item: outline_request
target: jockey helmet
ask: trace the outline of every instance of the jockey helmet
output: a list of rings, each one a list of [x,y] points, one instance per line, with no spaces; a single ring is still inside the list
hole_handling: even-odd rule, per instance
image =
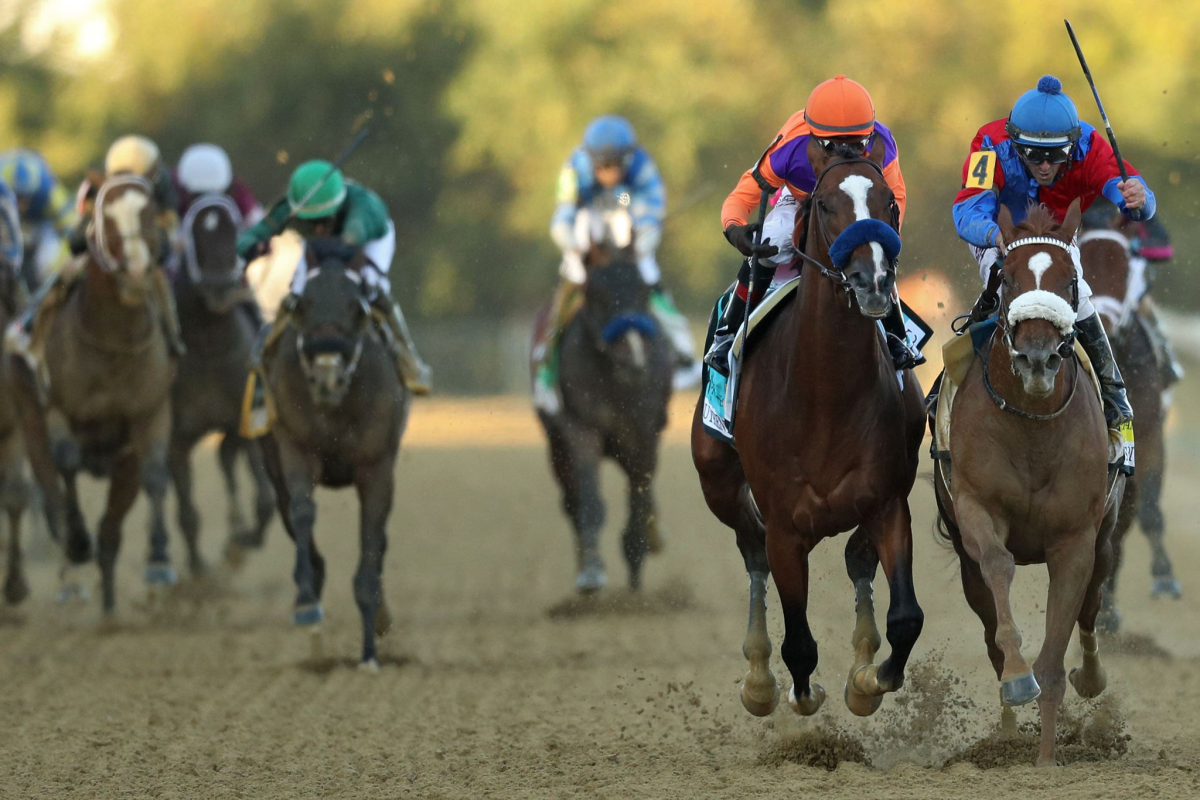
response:
[[[0,156],[0,160],[3,164],[0,174],[17,197],[31,197],[42,189],[44,176],[48,169],[43,158],[37,152],[21,149],[8,152]]]
[[[110,147],[105,158],[105,173],[109,176],[119,173],[130,173],[143,177],[151,177],[158,168],[160,156],[158,146],[146,137],[135,135],[128,135],[117,139]]]
[[[330,216],[338,211],[347,194],[345,180],[341,171],[328,161],[314,160],[303,163],[293,172],[288,188],[288,203],[294,215],[300,219],[318,219]]]
[[[811,92],[805,107],[805,118],[811,131],[819,137],[830,137],[871,136],[875,127],[875,112],[871,96],[862,85],[844,75],[838,75],[821,83]]]
[[[202,143],[189,146],[182,155],[178,167],[178,178],[184,189],[194,194],[215,193],[225,193],[232,183],[233,175],[230,159],[222,148],[213,144]]]
[[[1070,154],[1082,134],[1076,108],[1070,97],[1062,93],[1062,83],[1050,74],[1041,78],[1035,88],[1024,93],[1015,103],[1006,124],[1006,131],[1022,156],[1037,163],[1044,159],[1055,163],[1064,163],[1070,158]]]
[[[604,115],[593,120],[585,130],[583,144],[595,166],[618,165],[626,165],[638,143],[632,124],[625,118],[617,115]]]

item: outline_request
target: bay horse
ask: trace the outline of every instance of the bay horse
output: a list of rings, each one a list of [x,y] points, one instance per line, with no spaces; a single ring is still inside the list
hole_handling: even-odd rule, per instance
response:
[[[236,561],[239,549],[260,547],[276,505],[258,441],[243,438],[239,432],[243,393],[251,362],[251,353],[262,322],[257,304],[243,277],[244,265],[236,253],[236,240],[241,223],[241,212],[228,196],[212,194],[197,197],[182,220],[183,269],[173,285],[186,353],[181,358],[177,377],[172,388],[172,423],[168,462],[178,501],[178,519],[189,549],[189,564],[194,574],[206,569],[197,547],[201,519],[192,496],[191,451],[202,437],[213,431],[222,434],[218,454],[226,491],[229,532],[227,554]],[[240,504],[236,467],[237,456],[245,451],[256,486],[256,520],[253,529],[246,524]]]
[[[667,423],[667,409],[672,387],[672,349],[649,310],[650,291],[636,266],[627,214],[620,216],[589,216],[590,222],[576,227],[588,229],[592,244],[583,261],[587,274],[581,307],[562,332],[559,343],[559,385],[563,403],[558,413],[536,410],[548,438],[551,466],[562,493],[563,509],[571,521],[575,535],[577,563],[576,590],[582,594],[594,594],[607,584],[606,568],[599,551],[599,536],[605,520],[605,506],[600,491],[600,468],[603,458],[612,458],[628,479],[628,515],[621,542],[632,590],[641,588],[643,562],[652,546],[661,547],[653,491],[661,433]],[[548,322],[544,312],[538,329]]]
[[[82,470],[110,478],[108,500],[98,531],[98,560],[101,572],[103,610],[107,616],[115,611],[115,564],[121,541],[123,519],[144,487],[151,505],[150,551],[145,577],[151,586],[173,584],[163,506],[169,480],[166,457],[170,428],[170,391],[175,369],[159,313],[152,304],[149,284],[160,244],[153,190],[145,179],[125,173],[108,178],[97,193],[87,251],[65,268],[80,278],[47,321],[44,362],[49,385],[42,402],[29,402],[42,393],[30,369],[22,369],[25,427],[34,473],[44,493],[51,530],[66,529],[65,554],[69,566],[90,561],[91,542],[77,494],[77,474]],[[69,589],[69,571],[64,570],[65,589]]]
[[[29,596],[29,585],[25,574],[23,553],[21,545],[21,518],[29,502],[30,485],[25,470],[26,453],[20,408],[17,402],[14,368],[9,358],[0,358],[0,506],[8,515],[8,553],[3,595],[6,602],[14,606],[23,602]],[[15,257],[21,250],[21,232],[15,207],[0,207],[0,330],[5,330],[21,311],[20,305],[25,294],[20,261]]]
[[[1112,565],[1111,532],[1124,481],[1117,471],[1109,493],[1109,438],[1099,396],[1072,349],[1078,290],[1070,248],[1080,224],[1079,200],[1074,201],[1059,226],[1046,206],[1033,206],[1025,222],[1015,226],[1006,206],[1001,208],[998,224],[1007,247],[998,324],[959,388],[951,406],[949,475],[940,459],[935,464],[935,487],[941,522],[959,558],[962,585],[969,605],[982,621],[988,654],[999,680],[1006,724],[1013,724],[1011,708],[1037,699],[1042,726],[1037,765],[1054,767],[1057,713],[1066,691],[1064,658],[1075,623],[1079,623],[1084,667],[1071,671],[1070,682],[1082,697],[1096,697],[1107,685],[1096,644],[1095,625],[1103,582]],[[1045,640],[1032,670],[1021,652],[1021,636],[1011,610],[1010,587],[1017,564],[1046,563],[1049,575]]]
[[[1138,311],[1140,296],[1145,287],[1131,287],[1133,254],[1131,240],[1120,222],[1119,227],[1088,230],[1080,236],[1080,253],[1085,277],[1093,291],[1092,301],[1101,317],[1136,413],[1133,424],[1137,446],[1135,474],[1128,480],[1112,538],[1113,567],[1104,585],[1102,606],[1097,623],[1102,632],[1115,632],[1120,628],[1121,617],[1116,604],[1116,580],[1122,561],[1124,539],[1136,519],[1151,545],[1151,596],[1179,598],[1180,589],[1164,544],[1165,520],[1161,505],[1161,497],[1165,467],[1164,425],[1167,410],[1163,401],[1164,385],[1162,372],[1156,361],[1153,345]]]
[[[815,146],[808,149],[819,178],[795,225],[804,262],[796,295],[744,357],[734,427],[735,448],[711,437],[702,429],[703,397],[696,407],[691,438],[693,458],[707,504],[718,519],[733,529],[750,579],[750,617],[743,653],[751,665],[740,690],[743,704],[750,713],[764,717],[777,706],[780,690],[769,666],[771,647],[766,624],[767,577],[773,575],[784,617],[785,635],[780,653],[794,681],[788,700],[796,714],[813,715],[826,699],[823,687],[809,680],[817,665],[817,647],[807,619],[809,553],[823,539],[854,528],[845,548],[847,570],[855,590],[857,623],[852,638],[854,659],[845,688],[846,705],[857,715],[870,715],[879,707],[883,694],[903,687],[905,665],[924,623],[913,585],[911,517],[907,498],[915,481],[924,426],[921,388],[910,370],[897,375],[878,323],[894,303],[895,261],[885,255],[878,233],[846,254],[841,269],[830,266],[835,237],[857,224],[856,230],[885,230],[900,248],[894,225],[895,198],[882,173],[883,147],[876,146],[868,158],[834,159]],[[892,655],[877,667],[873,662],[881,643],[874,617],[872,582],[881,561],[891,589],[886,631]]]
[[[290,325],[262,365],[275,416],[270,432],[262,439],[268,472],[274,486],[280,515],[296,549],[294,577],[297,593],[292,621],[298,626],[314,626],[325,618],[321,600],[326,564],[317,548],[314,533],[316,517],[315,486],[356,488],[360,503],[360,559],[354,579],[354,594],[362,618],[363,646],[360,668],[375,673],[379,668],[375,636],[384,635],[392,624],[382,590],[383,560],[387,542],[387,522],[393,505],[394,475],[401,440],[407,421],[411,399],[387,347],[376,332],[361,270],[367,264],[363,252],[332,238],[309,241],[305,260],[298,268],[309,270],[304,289],[293,312]]]

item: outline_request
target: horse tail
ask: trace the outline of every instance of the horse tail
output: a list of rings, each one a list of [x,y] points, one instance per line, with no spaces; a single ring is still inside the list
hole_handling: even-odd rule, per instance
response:
[[[948,521],[946,511],[941,497],[937,490],[936,486],[938,479],[938,470],[936,467],[934,472],[930,474],[928,478],[933,485],[935,501],[937,506],[937,514],[934,521],[933,530],[935,542],[946,549],[953,549],[955,539],[958,534],[957,527]]]

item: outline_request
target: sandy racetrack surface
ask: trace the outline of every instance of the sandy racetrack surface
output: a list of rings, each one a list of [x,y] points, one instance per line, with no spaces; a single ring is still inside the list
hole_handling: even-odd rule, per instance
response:
[[[0,614],[0,797],[724,797],[796,795],[827,797],[1180,797],[1200,795],[1200,493],[1200,436],[1175,435],[1167,487],[1168,545],[1186,596],[1178,602],[1149,599],[1148,548],[1137,530],[1131,535],[1121,595],[1127,636],[1101,645],[1110,685],[1102,700],[1084,703],[1068,688],[1059,770],[1034,770],[1035,707],[1020,709],[1021,737],[999,742],[997,686],[985,657],[980,624],[962,599],[954,557],[933,541],[931,487],[920,481],[913,494],[918,596],[927,616],[905,688],[868,721],[853,717],[841,701],[853,621],[853,592],[842,565],[843,538],[823,543],[815,556],[810,616],[822,656],[816,675],[830,696],[817,717],[801,721],[784,705],[765,721],[749,717],[739,702],[747,582],[732,536],[705,509],[678,429],[665,446],[658,493],[668,550],[647,563],[647,589],[640,599],[627,595],[616,536],[624,516],[616,471],[605,470],[609,517],[604,542],[612,586],[595,604],[571,598],[573,548],[531,416],[506,417],[513,435],[469,447],[470,431],[440,437],[433,423],[448,407],[425,403],[415,411],[411,442],[401,463],[383,585],[397,625],[382,644],[385,665],[375,677],[355,669],[361,635],[350,583],[357,556],[357,503],[348,492],[319,494],[318,541],[329,559],[325,625],[320,643],[290,626],[292,547],[276,522],[266,547],[240,570],[182,586],[151,604],[140,578],[145,549],[145,508],[140,504],[125,528],[116,625],[102,628],[96,598],[83,607],[55,605],[55,559],[31,562],[33,595],[26,605]],[[217,564],[224,539],[224,508],[212,452],[196,454],[206,553]],[[1035,655],[1043,634],[1044,568],[1022,568],[1014,593],[1027,656]],[[773,593],[769,608],[776,675],[791,684],[777,653],[783,626]],[[882,576],[876,583],[881,628],[887,606]],[[93,484],[85,497],[93,520],[101,503]],[[182,567],[183,542],[176,536],[172,554]],[[1079,661],[1073,644],[1067,667]]]

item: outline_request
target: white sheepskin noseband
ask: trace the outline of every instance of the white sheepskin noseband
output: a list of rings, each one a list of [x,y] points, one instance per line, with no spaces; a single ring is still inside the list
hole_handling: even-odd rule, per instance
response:
[[[1076,314],[1068,301],[1056,294],[1045,290],[1037,289],[1020,295],[1009,304],[1008,319],[1010,327],[1014,328],[1020,322],[1032,319],[1042,319],[1051,322],[1064,336],[1070,334],[1074,328]]]

